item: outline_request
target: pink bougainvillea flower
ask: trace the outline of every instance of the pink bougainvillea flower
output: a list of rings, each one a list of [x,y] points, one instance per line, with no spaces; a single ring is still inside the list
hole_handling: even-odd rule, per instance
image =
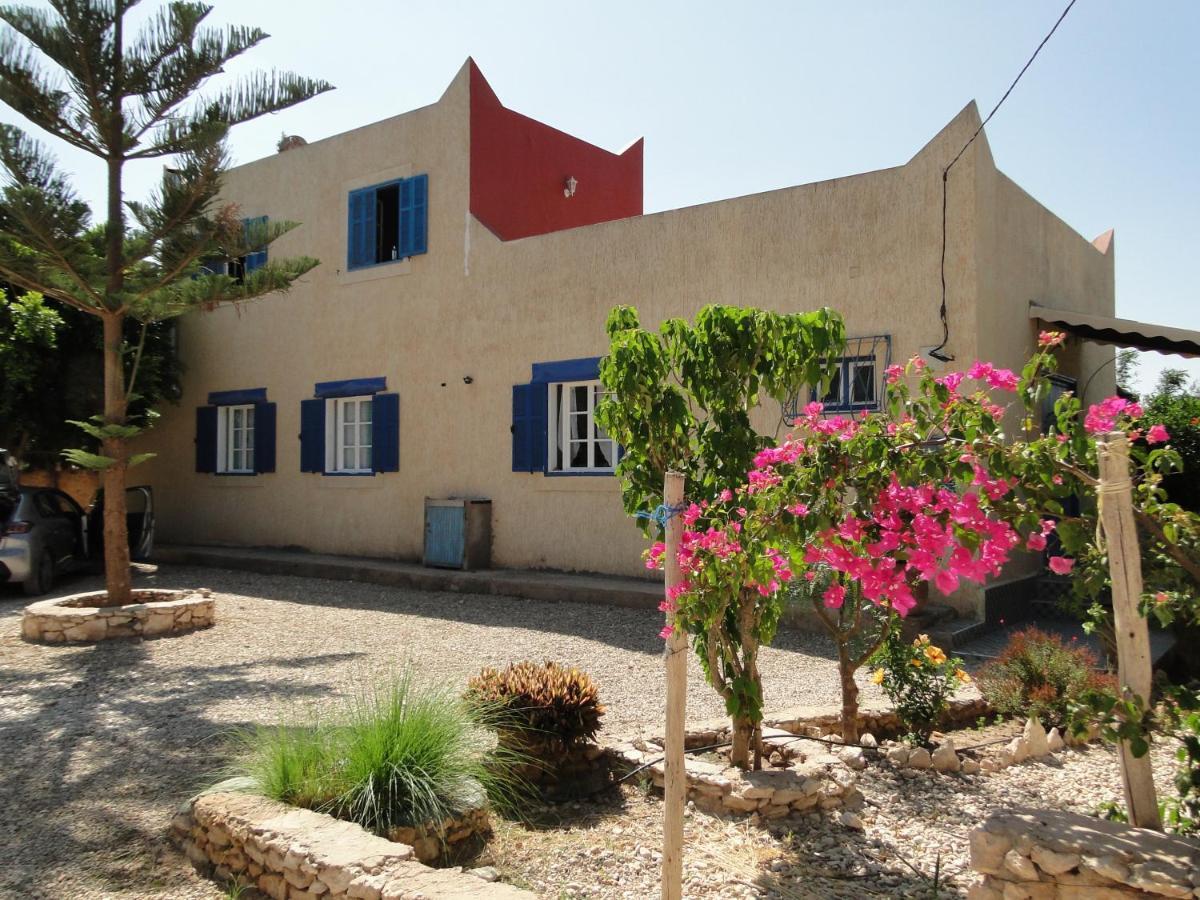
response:
[[[787,507],[787,511],[793,515],[799,517],[804,517],[808,515],[809,507],[803,503],[797,503]]]
[[[1034,532],[1029,535],[1027,539],[1026,546],[1031,550],[1040,552],[1045,549],[1047,542],[1046,537],[1042,534],[1038,532]]]
[[[807,404],[804,410],[806,414],[811,417],[815,417],[820,416],[824,409],[824,404],[816,401],[814,401]]]
[[[831,584],[823,594],[824,602],[827,607],[835,609],[841,608],[844,602],[846,590],[842,585],[836,584]]]
[[[942,593],[948,595],[958,588],[959,584],[959,577],[946,569],[938,572],[935,578],[935,584]]]
[[[1052,519],[1044,519],[1040,521],[1041,533],[1044,535],[1049,535],[1049,533],[1055,530],[1057,522]]]
[[[952,394],[957,392],[961,383],[966,376],[964,372],[953,372],[936,379],[937,383],[944,385]]]
[[[1094,434],[1107,432],[1112,430],[1119,416],[1124,415],[1134,419],[1142,417],[1143,411],[1141,406],[1118,396],[1112,396],[1096,404],[1091,405],[1085,417],[1084,427],[1087,432]]]
[[[973,379],[980,380],[987,380],[993,373],[993,368],[992,364],[986,362],[976,361],[967,372],[967,376]]]
[[[995,389],[1009,391],[1016,391],[1019,385],[1019,377],[1009,369],[995,369],[989,373],[986,380],[991,388]]]
[[[1050,331],[1043,331],[1039,334],[1038,343],[1039,347],[1050,348],[1061,345],[1065,340],[1066,336],[1064,332]]]
[[[702,513],[701,507],[695,503],[691,503],[687,509],[681,515],[681,519],[685,525],[693,525]]]
[[[659,635],[661,639],[665,640],[669,639],[672,635],[674,631],[674,625],[667,625],[661,630]]]
[[[922,372],[927,366],[927,362],[921,357],[915,356],[911,359],[910,363],[916,372]]]
[[[1075,563],[1075,559],[1059,556],[1054,556],[1049,558],[1049,567],[1055,574],[1064,575],[1069,574],[1072,570]]]
[[[719,495],[718,499],[723,502],[728,502],[732,500],[734,495],[732,491],[728,488],[721,491]]]
[[[895,384],[899,381],[903,374],[903,368],[897,364],[889,365],[885,370],[885,377],[888,384]]]
[[[1151,426],[1146,435],[1146,442],[1152,444],[1168,441],[1170,436],[1166,428],[1161,424],[1155,424]]]

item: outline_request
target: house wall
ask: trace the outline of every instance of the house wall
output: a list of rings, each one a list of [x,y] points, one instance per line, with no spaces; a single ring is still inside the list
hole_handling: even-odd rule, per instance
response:
[[[614,304],[634,304],[648,328],[671,316],[691,317],[707,302],[754,305],[790,312],[829,305],[844,314],[850,336],[891,334],[895,362],[940,343],[941,168],[980,124],[972,103],[908,163],[895,168],[646,216],[638,216],[505,242],[469,212],[469,65],[436,105],[235,169],[227,179],[227,194],[242,201],[244,214],[292,218],[305,224],[272,246],[272,255],[311,253],[323,262],[287,295],[191,317],[181,323],[180,350],[187,368],[183,400],[142,443],[160,455],[143,470],[156,489],[161,540],[183,542],[302,547],[323,552],[415,559],[421,554],[423,497],[484,496],[493,500],[493,560],[496,565],[642,575],[643,536],[622,511],[617,480],[611,477],[556,477],[510,471],[511,386],[530,381],[532,363],[601,355],[606,351],[604,320]],[[318,381],[383,375],[400,397],[400,471],[368,477],[327,477],[299,472],[299,404]],[[352,275],[345,272],[347,192],[357,187],[420,171],[430,174],[429,253]],[[224,477],[194,473],[194,412],[210,391],[265,387],[278,408],[276,473],[253,477]],[[991,260],[981,228],[976,166],[992,166],[982,137],[954,168],[967,188],[951,195],[946,266],[952,353],[966,365],[981,352],[983,262]],[[987,345],[998,359],[1018,359],[1031,349],[1030,330],[1007,328]],[[773,433],[781,411],[773,404],[759,411],[755,423]],[[1001,291],[992,293],[1018,319],[1027,314]],[[1050,253],[1057,248],[1018,247],[1014,252]]]

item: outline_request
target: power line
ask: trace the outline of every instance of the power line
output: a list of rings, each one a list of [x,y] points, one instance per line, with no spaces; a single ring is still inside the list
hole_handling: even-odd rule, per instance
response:
[[[943,328],[943,341],[928,354],[942,362],[951,362],[955,357],[941,352],[949,340],[949,331],[947,311],[947,292],[945,270],[945,264],[947,245],[947,210],[948,176],[951,169],[976,139],[1006,100],[1075,4],[1078,0],[1070,0],[1052,27],[1042,40],[999,100],[972,135],[944,169],[942,175],[942,225],[940,271],[941,291],[940,318]]]

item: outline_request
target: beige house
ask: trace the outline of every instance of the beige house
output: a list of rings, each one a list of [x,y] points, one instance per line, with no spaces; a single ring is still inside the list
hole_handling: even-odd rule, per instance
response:
[[[641,143],[611,154],[505,109],[469,60],[436,104],[241,166],[228,173],[225,193],[246,215],[304,223],[270,248],[271,255],[311,254],[323,262],[289,294],[181,321],[178,346],[186,370],[183,399],[137,449],[158,452],[144,470],[157,495],[159,539],[180,543],[291,547],[342,554],[416,560],[423,554],[425,498],[480,497],[491,499],[493,565],[637,575],[645,539],[622,511],[611,444],[589,427],[597,358],[607,350],[603,323],[613,304],[634,304],[648,326],[716,302],[798,311],[828,305],[843,313],[852,340],[834,405],[867,409],[876,402],[883,367],[941,344],[942,171],[981,123],[972,102],[909,160],[895,168],[642,216]],[[945,262],[949,367],[966,367],[977,358],[1016,368],[1031,354],[1038,328],[1030,303],[1110,318],[1114,307],[1112,234],[1089,242],[998,171],[981,134],[949,176]],[[1065,367],[1094,401],[1113,389],[1112,349],[1071,341]],[[762,412],[773,429],[781,410]]]

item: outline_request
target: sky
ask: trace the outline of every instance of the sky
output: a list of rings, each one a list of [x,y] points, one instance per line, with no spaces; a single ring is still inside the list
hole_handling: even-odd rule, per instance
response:
[[[652,212],[903,164],[973,98],[987,114],[1065,7],[1066,0],[1011,0],[1007,2],[681,2],[674,0],[407,2],[400,0],[216,0],[210,22],[258,25],[272,36],[229,67],[229,77],[257,69],[286,69],[331,81],[337,90],[279,114],[238,127],[230,140],[235,163],[270,155],[282,132],[316,140],[436,101],[468,56],[473,56],[505,105],[615,152],[645,137],[645,210]],[[1004,172],[1088,239],[1115,227],[1117,316],[1200,330],[1200,291],[1196,260],[1200,247],[1200,51],[1200,4],[1191,0],[1079,0],[986,130],[993,154]],[[94,209],[102,207],[104,172],[94,159],[65,147],[59,156]],[[1144,353],[1139,378],[1148,387],[1164,366],[1183,367],[1200,378],[1200,361]],[[136,200],[156,182],[160,168],[150,162],[130,171],[127,195]],[[0,121],[18,122],[12,111],[0,106]],[[139,15],[159,4],[144,0]]]

